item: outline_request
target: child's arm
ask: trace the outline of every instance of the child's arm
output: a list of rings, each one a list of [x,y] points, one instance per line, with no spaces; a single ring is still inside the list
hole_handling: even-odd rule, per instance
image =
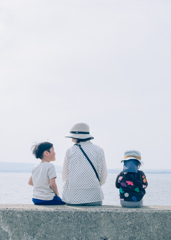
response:
[[[116,179],[116,180],[115,184],[116,188],[120,188],[120,181],[123,177],[119,174]]]
[[[146,177],[146,176],[143,171],[141,172],[142,176],[142,180],[141,178],[142,184],[142,186],[144,189],[147,188],[148,184]]]
[[[53,179],[50,179],[50,184],[51,188],[58,197],[59,197],[59,194],[57,186],[55,180],[55,178],[51,178]]]
[[[33,186],[32,176],[31,176],[28,182],[29,185]]]

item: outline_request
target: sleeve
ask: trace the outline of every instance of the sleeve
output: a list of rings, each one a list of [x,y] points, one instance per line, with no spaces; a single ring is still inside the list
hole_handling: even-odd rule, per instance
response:
[[[35,168],[36,167],[33,167],[31,173],[32,176]]]
[[[141,177],[142,185],[144,189],[147,188],[148,184],[146,177],[146,176],[142,170],[141,175]]]
[[[104,152],[102,149],[101,156],[101,169],[99,179],[100,177],[100,186],[101,186],[106,182],[107,174],[107,168],[105,158]]]
[[[36,167],[36,164],[32,169],[31,173],[33,176],[34,172],[34,171]]]
[[[118,176],[117,176],[115,184],[116,188],[120,188],[120,180],[122,176],[120,175],[122,174],[118,174]]]
[[[69,149],[68,149],[65,156],[64,161],[62,173],[62,178],[63,182],[65,182],[69,173],[69,155],[68,157],[69,153]]]
[[[56,178],[57,177],[56,174],[55,166],[52,164],[50,164],[50,166],[48,170],[48,175],[49,179]]]

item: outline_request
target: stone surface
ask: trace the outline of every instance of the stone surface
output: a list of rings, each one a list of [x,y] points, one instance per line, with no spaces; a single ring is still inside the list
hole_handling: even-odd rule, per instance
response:
[[[121,208],[120,206],[83,207],[57,206],[45,206],[23,205],[0,205],[0,240],[60,240],[64,239],[73,240],[144,240],[171,240],[171,206],[166,207],[154,206],[145,207],[138,209]]]

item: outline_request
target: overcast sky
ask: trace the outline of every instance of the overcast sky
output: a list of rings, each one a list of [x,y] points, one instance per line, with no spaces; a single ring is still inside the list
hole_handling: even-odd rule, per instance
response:
[[[167,0],[90,0],[57,0],[25,0],[1,0],[0,5],[0,110],[1,114],[0,121],[0,144],[1,162],[39,162],[31,155],[31,146],[36,142],[49,141],[53,143],[56,151],[56,164],[62,166],[65,153],[68,147],[72,146],[71,139],[65,138],[73,124],[83,122],[89,124],[91,133],[94,137],[93,142],[104,149],[108,168],[122,168],[120,161],[126,150],[135,149],[141,152],[144,163],[144,169],[171,169],[171,158],[170,154],[171,138],[171,30],[171,2]]]

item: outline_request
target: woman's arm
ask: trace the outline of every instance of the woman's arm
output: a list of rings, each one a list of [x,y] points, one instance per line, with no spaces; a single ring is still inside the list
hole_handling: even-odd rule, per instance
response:
[[[58,189],[56,183],[55,178],[51,178],[53,179],[50,179],[50,184],[51,188],[58,197],[59,197],[59,194]]]
[[[63,167],[62,176],[62,180],[65,182],[68,176],[69,172],[69,156],[68,158],[69,149],[68,149],[65,156]]]
[[[104,152],[102,149],[101,156],[101,172],[99,177],[100,179],[100,186],[101,186],[106,182],[107,174],[107,168],[105,158]]]
[[[28,182],[29,185],[33,186],[32,176],[31,176]]]

